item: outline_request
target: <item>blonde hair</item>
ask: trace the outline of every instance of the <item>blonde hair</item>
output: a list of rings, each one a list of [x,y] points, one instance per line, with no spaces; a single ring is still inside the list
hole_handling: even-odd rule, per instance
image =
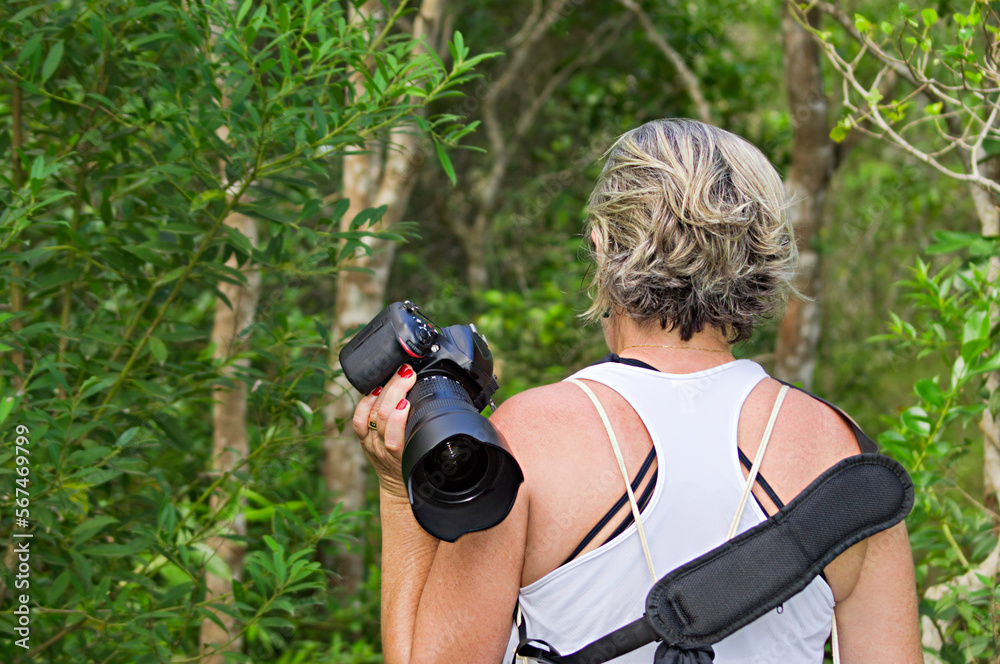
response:
[[[755,319],[779,313],[792,287],[797,254],[791,226],[786,216],[787,200],[779,175],[763,154],[745,139],[711,125],[687,119],[663,119],[647,123],[622,135],[608,151],[607,160],[588,202],[587,240],[595,230],[599,247],[589,246],[596,266],[591,285],[592,304],[582,316],[592,321],[614,307],[641,323],[657,321],[662,328],[678,329],[684,341],[707,325],[719,326],[732,343],[750,338]]]

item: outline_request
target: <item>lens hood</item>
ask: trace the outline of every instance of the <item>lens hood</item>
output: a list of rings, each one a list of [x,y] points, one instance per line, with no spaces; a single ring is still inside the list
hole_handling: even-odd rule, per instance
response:
[[[412,510],[417,521],[427,532],[444,541],[455,542],[462,534],[492,528],[505,518],[514,504],[523,474],[502,436],[489,421],[474,409],[466,391],[456,382],[444,376],[434,376],[418,382],[411,394],[413,407],[406,431],[402,467]]]

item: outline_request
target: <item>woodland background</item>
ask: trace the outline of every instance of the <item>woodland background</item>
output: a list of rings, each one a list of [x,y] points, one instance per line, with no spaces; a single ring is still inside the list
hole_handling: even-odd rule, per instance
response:
[[[908,523],[917,569],[927,662],[996,662],[1000,644],[998,561],[1000,315],[997,310],[1000,76],[997,65],[999,20],[988,2],[942,0],[936,3],[731,1],[427,0],[401,3],[245,0],[9,0],[0,7],[0,285],[0,652],[8,662],[380,662],[378,500],[348,423],[354,397],[335,364],[340,345],[388,302],[410,298],[442,324],[475,322],[499,357],[500,398],[563,377],[606,352],[599,329],[580,325],[587,263],[581,236],[583,207],[606,150],[619,134],[655,117],[692,116],[736,132],[761,147],[785,178],[803,261],[799,287],[814,299],[792,303],[782,320],[768,321],[737,352],[841,405],[913,474],[919,498]],[[14,515],[27,509],[32,538],[30,651],[15,646]],[[16,502],[19,485],[31,493],[28,506]]]

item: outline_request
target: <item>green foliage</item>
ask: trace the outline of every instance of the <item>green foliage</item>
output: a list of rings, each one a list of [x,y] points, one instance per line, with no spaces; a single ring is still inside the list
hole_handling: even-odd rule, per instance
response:
[[[870,19],[861,13],[854,13],[851,39],[829,32],[811,30],[820,40],[839,80],[843,80],[843,115],[829,136],[842,142],[854,127],[862,127],[893,143],[928,155],[923,159],[943,170],[949,167],[940,157],[958,153],[965,160],[974,159],[963,169],[977,175],[975,165],[982,157],[996,155],[997,131],[990,118],[996,113],[995,91],[999,78],[994,63],[995,44],[1000,33],[995,7],[991,3],[972,1],[964,3],[966,14],[956,2],[916,8],[902,2],[893,11],[884,6],[869,9],[885,20]],[[899,78],[906,86],[885,83]],[[963,171],[954,170],[955,177],[963,177]]]
[[[990,324],[990,313],[998,304],[990,258],[1000,255],[998,240],[971,233],[937,232],[929,253],[950,255],[960,251],[965,257],[935,269],[919,259],[910,279],[901,283],[917,312],[916,321],[908,322],[893,313],[889,333],[873,340],[893,340],[898,350],[914,360],[934,355],[948,368],[944,375],[918,379],[913,388],[913,405],[902,411],[893,427],[878,436],[883,450],[901,461],[911,474],[916,490],[916,505],[907,522],[917,561],[917,577],[921,592],[921,614],[935,620],[944,644],[938,655],[948,663],[987,662],[997,650],[998,618],[995,612],[996,569],[971,579],[980,585],[972,588],[969,580],[954,582],[943,596],[926,597],[928,588],[971,572],[996,547],[996,514],[968,492],[956,470],[976,448],[966,432],[976,427],[985,410],[997,413],[995,386],[986,386],[987,375],[1000,369],[1000,339]]]
[[[5,293],[22,295],[0,313],[0,429],[6,434],[0,455],[0,529],[5,553],[13,527],[14,429],[21,426],[30,442],[31,602],[31,654],[17,647],[13,661],[155,662],[200,660],[199,624],[227,615],[236,622],[229,638],[244,640],[246,652],[225,655],[241,662],[269,649],[289,661],[377,661],[370,644],[354,644],[351,633],[306,639],[311,650],[294,653],[293,643],[337,605],[314,551],[323,542],[348,543],[354,518],[324,504],[328,497],[317,474],[326,380],[330,380],[328,322],[309,316],[310,288],[330,280],[371,237],[402,238],[373,228],[385,208],[362,212],[344,232],[339,228],[348,203],[328,195],[342,156],[367,142],[386,142],[391,129],[410,124],[440,146],[452,146],[472,129],[458,114],[418,115],[416,111],[457,90],[486,55],[472,56],[457,33],[450,68],[396,25],[407,3],[382,22],[349,21],[341,2],[170,2],[95,0],[51,3],[6,2],[0,11],[0,275]],[[230,472],[211,472],[213,390],[246,386],[251,451]],[[252,324],[236,333],[246,349],[216,360],[210,335],[217,302],[231,307],[219,283],[246,285],[249,265],[261,274],[261,293]],[[206,572],[232,576],[211,545],[226,537],[245,549],[244,568],[229,597],[206,600]],[[14,642],[15,577],[4,568],[0,638]],[[224,222],[235,212],[258,219],[259,237],[251,239]],[[241,513],[248,525],[246,537],[232,535],[228,524]]]

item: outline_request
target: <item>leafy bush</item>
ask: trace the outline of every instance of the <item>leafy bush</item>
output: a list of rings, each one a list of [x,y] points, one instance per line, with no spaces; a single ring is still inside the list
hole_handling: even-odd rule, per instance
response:
[[[937,232],[931,254],[964,254],[936,269],[919,259],[910,280],[901,283],[919,315],[912,324],[893,314],[889,333],[875,339],[892,339],[904,362],[936,355],[950,370],[943,375],[919,379],[913,387],[914,405],[902,411],[893,426],[878,437],[884,451],[901,461],[913,477],[917,504],[907,522],[915,555],[924,630],[935,630],[942,644],[934,653],[944,661],[955,664],[991,661],[999,649],[1000,616],[996,612],[1000,595],[996,565],[985,569],[979,566],[997,546],[996,530],[998,514],[970,491],[967,459],[982,459],[981,436],[967,437],[968,428],[976,426],[987,409],[995,416],[1000,395],[986,377],[1000,369],[1000,344],[990,318],[998,304],[995,286],[995,257],[1000,251],[997,240],[970,233]],[[976,460],[971,469],[981,475],[983,466]]]
[[[247,652],[226,653],[227,659],[302,658],[292,642],[335,605],[314,551],[323,540],[343,541],[352,526],[347,515],[328,505],[316,471],[322,423],[312,415],[327,399],[323,387],[330,377],[328,326],[305,315],[311,286],[336,275],[368,236],[391,236],[369,229],[382,210],[362,212],[344,232],[339,225],[348,203],[331,194],[340,156],[368,141],[385,141],[390,128],[414,122],[440,145],[451,144],[468,130],[455,115],[417,118],[415,111],[467,80],[475,63],[456,34],[451,68],[394,25],[405,6],[382,22],[350,20],[339,1],[223,2],[74,0],[56,3],[7,2],[0,10],[0,105],[0,152],[10,157],[0,169],[0,278],[10,298],[0,315],[0,425],[8,442],[0,451],[0,527],[6,552],[0,597],[0,637],[14,643],[18,595],[31,594],[30,653],[14,647],[14,661],[178,662],[199,660],[198,634],[202,620],[234,617]],[[230,472],[212,472],[212,391],[247,384],[250,452]],[[216,306],[231,306],[219,284],[246,285],[251,265],[264,277],[253,324],[237,333],[247,350],[217,361],[209,337]],[[11,548],[16,479],[30,491],[31,588],[15,589]],[[232,575],[208,543],[218,535],[238,539],[246,549],[242,579],[234,580],[232,596],[206,599],[205,574]],[[373,662],[369,644],[310,638],[310,660]],[[260,220],[257,243],[225,222],[235,212]],[[225,525],[238,517],[248,522],[246,537],[226,535]],[[14,456],[27,458],[28,476],[16,474]],[[16,433],[24,433],[23,451],[14,447]]]

